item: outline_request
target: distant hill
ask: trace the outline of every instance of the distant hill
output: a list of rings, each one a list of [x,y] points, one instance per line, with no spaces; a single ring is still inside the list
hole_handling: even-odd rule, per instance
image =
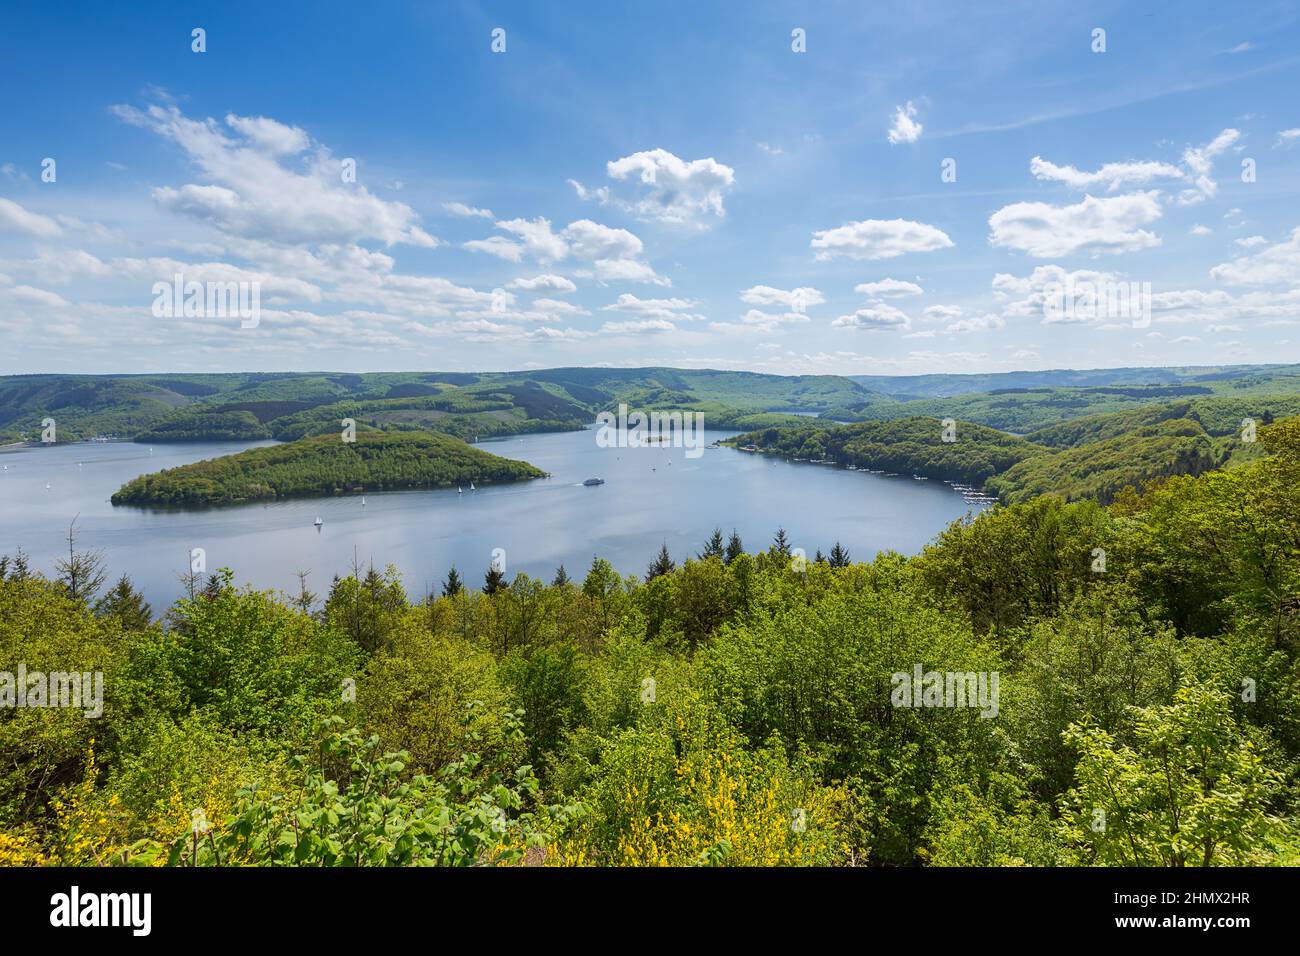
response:
[[[1022,435],[1075,419],[1184,400],[1196,401],[1196,415],[1212,434],[1227,429],[1232,417],[1293,414],[1282,402],[1300,397],[1300,365],[1156,369],[1148,368],[906,376],[781,375],[708,369],[640,368],[564,368],[494,372],[156,374],[152,375],[41,375],[0,377],[0,442],[37,438],[43,418],[55,418],[60,440],[75,440],[102,434],[150,442],[232,439],[292,439],[335,430],[343,417],[382,430],[436,431],[466,439],[581,427],[622,402],[633,408],[701,412],[709,426],[748,429],[788,423],[781,415],[796,414],[843,422],[878,421],[917,417],[954,418]]]
[[[449,436],[426,433],[359,431],[354,442],[345,442],[339,434],[314,436],[276,446],[259,448],[141,476],[125,484],[110,500],[117,505],[208,506],[297,497],[315,497],[379,491],[504,482],[544,477],[544,472],[527,463],[492,455]]]

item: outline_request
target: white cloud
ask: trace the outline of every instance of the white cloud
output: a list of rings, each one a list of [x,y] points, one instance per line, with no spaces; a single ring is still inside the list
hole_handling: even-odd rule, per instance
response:
[[[522,243],[515,242],[501,236],[493,236],[486,239],[478,240],[470,240],[463,243],[463,248],[473,251],[483,252],[497,257],[507,261],[518,263],[523,259],[525,248]]]
[[[16,202],[0,197],[0,229],[19,233],[39,239],[51,239],[62,235],[62,229],[54,219],[28,210]]]
[[[839,316],[831,323],[833,327],[858,329],[871,331],[897,329],[908,330],[911,326],[909,317],[902,311],[892,306],[882,304],[858,310],[851,314]]]
[[[1036,156],[1031,159],[1030,172],[1040,180],[1061,182],[1072,188],[1083,190],[1103,185],[1110,192],[1129,185],[1144,185],[1158,179],[1184,179],[1184,173],[1177,167],[1166,163],[1154,161],[1138,161],[1119,163],[1109,163],[1092,172],[1084,172],[1071,165],[1060,166]]]
[[[530,292],[570,293],[576,291],[577,286],[570,280],[562,276],[553,274],[543,274],[530,278],[517,278],[508,283],[507,288]]]
[[[862,260],[877,260],[897,257],[908,253],[925,252],[951,247],[953,243],[943,231],[931,225],[903,219],[857,221],[832,229],[814,232],[809,246],[815,250],[817,260],[828,260],[841,256]]]
[[[893,123],[888,133],[888,140],[891,144],[910,143],[916,142],[922,134],[923,126],[915,120],[918,111],[910,99],[905,105],[896,107]]]
[[[854,289],[855,292],[872,297],[897,297],[923,294],[923,289],[918,285],[909,281],[886,278],[878,281],[858,284]]]
[[[788,310],[796,310],[822,304],[826,301],[822,293],[814,287],[800,287],[790,290],[783,290],[764,285],[757,285],[744,290],[740,294],[741,301],[751,305],[783,307]]]
[[[1212,234],[1211,229],[1201,224],[1196,224],[1189,230],[1189,234],[1195,236],[1200,237]]]
[[[575,180],[568,180],[581,199],[598,201],[602,204],[614,201],[623,209],[642,219],[661,222],[698,224],[708,216],[721,217],[725,215],[724,196],[735,184],[734,170],[710,157],[686,161],[662,148],[635,153],[607,163],[606,172],[611,179],[619,181],[637,180],[644,188],[642,197],[635,200],[612,200],[609,188],[589,189]]]
[[[961,316],[963,311],[960,307],[948,305],[932,305],[924,309],[922,314],[924,318],[934,320],[955,319]]]
[[[613,322],[607,322],[602,325],[601,330],[606,332],[632,334],[654,334],[677,331],[677,327],[670,321],[662,319],[648,319],[646,320],[632,320]]]
[[[1234,144],[1240,137],[1239,131],[1231,128],[1225,128],[1211,142],[1201,147],[1188,147],[1183,154],[1183,160],[1189,169],[1195,186],[1179,192],[1178,201],[1180,205],[1193,205],[1215,196],[1218,189],[1217,183],[1211,177],[1214,159]]]
[[[697,303],[692,300],[677,298],[643,299],[629,293],[622,293],[616,301],[603,307],[603,311],[619,311],[647,318],[681,320],[695,320],[704,319],[701,315],[691,314],[684,311],[693,308]]]
[[[286,125],[265,117],[240,117],[229,113],[226,117],[226,124],[244,136],[249,145],[273,156],[294,155],[307,149],[310,144],[310,139],[306,132],[300,128]]]
[[[309,151],[309,138],[299,129],[265,118],[225,117],[229,133],[214,119],[199,121],[184,116],[175,106],[152,105],[143,111],[127,106],[114,106],[114,113],[126,122],[150,130],[181,147],[207,182],[157,187],[152,194],[161,209],[202,220],[225,234],[290,243],[380,241],[389,246],[401,243],[433,248],[438,242],[418,225],[418,216],[408,205],[379,199],[359,183],[343,183],[341,163],[323,145]],[[297,160],[293,169],[283,164],[289,158]]]
[[[772,331],[784,324],[804,323],[810,321],[808,316],[804,312],[790,311],[778,314],[769,313],[758,309],[749,309],[741,317],[741,323],[745,326],[751,326],[766,331]],[[716,323],[715,328],[724,329],[732,327],[724,323]]]
[[[1215,266],[1210,271],[1211,277],[1228,285],[1300,284],[1300,227],[1296,227],[1287,240],[1267,247],[1258,252],[1236,258],[1230,262]]]
[[[443,207],[446,211],[456,216],[463,217],[475,217],[489,219],[494,219],[495,217],[491,209],[472,207],[461,202],[443,202]]]
[[[1019,202],[1000,208],[988,219],[991,230],[989,240],[992,244],[1022,251],[1040,259],[1086,253],[1117,253],[1133,252],[1160,245],[1159,236],[1140,228],[1160,218],[1162,213],[1157,192],[1151,191],[1104,198],[1086,196],[1081,202],[1064,207],[1040,202]]]
[[[673,283],[667,277],[659,276],[650,265],[642,261],[627,259],[601,259],[592,263],[592,269],[589,274],[601,283],[630,282],[650,284],[670,287]]]
[[[1277,142],[1274,146],[1291,146],[1300,140],[1300,128],[1291,128],[1279,132]]]
[[[627,230],[606,226],[584,219],[570,223],[564,230],[562,236],[570,245],[572,253],[578,258],[592,261],[606,259],[630,259],[642,254],[643,244],[639,238]]]

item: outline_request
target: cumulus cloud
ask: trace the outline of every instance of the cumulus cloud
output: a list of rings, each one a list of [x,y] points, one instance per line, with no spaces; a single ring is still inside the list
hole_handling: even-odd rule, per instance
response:
[[[1103,198],[1087,196],[1077,204],[1061,206],[1040,202],[1019,202],[1000,208],[989,218],[990,234],[989,240],[992,244],[1025,252],[1037,258],[1057,257],[1085,253],[1092,254],[1133,252],[1160,245],[1161,238],[1141,227],[1158,220],[1162,213],[1157,192],[1150,191]]]
[[[877,298],[884,297],[898,297],[923,294],[923,289],[915,283],[909,281],[886,278],[878,281],[858,284],[853,290],[858,293]]]
[[[857,329],[866,331],[907,330],[911,327],[910,319],[905,313],[895,307],[883,304],[858,310],[853,313],[839,316],[831,323],[833,327]]]
[[[908,100],[905,105],[896,107],[893,123],[888,133],[888,140],[891,144],[910,143],[916,142],[922,134],[923,126],[915,120],[917,110],[912,101]]]
[[[1300,284],[1300,227],[1296,227],[1287,240],[1264,248],[1257,252],[1239,257],[1210,269],[1211,278],[1229,285]]]
[[[829,260],[839,256],[862,260],[876,260],[892,258],[909,253],[927,252],[950,247],[954,244],[945,232],[931,225],[903,219],[881,220],[874,219],[847,223],[841,227],[814,232],[809,246],[814,249],[818,260]]]
[[[206,222],[225,234],[290,243],[380,241],[387,245],[404,244],[434,248],[438,242],[418,225],[418,216],[408,205],[378,199],[361,184],[343,182],[342,163],[323,146],[314,146],[302,130],[265,117],[226,116],[224,129],[215,119],[197,120],[184,116],[175,105],[152,105],[144,110],[118,105],[112,111],[126,122],[151,131],[180,147],[204,178],[203,182],[155,188],[153,198],[162,209]]]
[[[695,307],[696,301],[676,297],[670,298],[644,299],[629,293],[622,293],[615,302],[602,307],[604,311],[614,311],[623,312],[646,318],[669,320],[682,320],[691,321],[703,319],[704,316],[685,311]]]
[[[508,284],[507,288],[530,292],[570,293],[576,291],[577,286],[570,280],[563,276],[552,274],[544,274],[529,278],[521,277],[513,280]]]
[[[670,285],[669,281],[657,275],[651,266],[638,258],[643,250],[642,240],[628,230],[610,227],[586,219],[574,221],[558,233],[553,231],[549,220],[540,217],[532,220],[519,219],[498,221],[496,227],[511,234],[514,238],[499,236],[467,241],[462,245],[467,249],[486,253],[511,262],[522,262],[526,257],[545,264],[572,257],[590,262],[591,269],[574,271],[575,276],[592,276],[601,282],[626,281]]]
[[[734,170],[712,158],[704,158],[687,161],[666,150],[660,148],[635,153],[606,163],[606,172],[611,180],[636,182],[642,187],[640,197],[635,199],[614,199],[608,187],[590,189],[576,180],[568,180],[581,199],[615,204],[641,219],[671,223],[699,224],[710,216],[720,218],[725,215],[724,198],[735,182]]]
[[[789,290],[783,290],[764,285],[757,285],[744,290],[740,294],[741,301],[748,304],[769,307],[781,307],[787,310],[800,311],[809,307],[822,304],[826,301],[822,293],[814,287],[800,287]]]

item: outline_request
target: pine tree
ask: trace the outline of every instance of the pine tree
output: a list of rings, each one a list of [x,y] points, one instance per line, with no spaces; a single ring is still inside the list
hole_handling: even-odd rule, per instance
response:
[[[791,549],[786,534],[783,527],[777,529],[778,531],[774,539],[773,547],[780,556],[787,557],[791,556]]]
[[[506,590],[507,586],[505,575],[494,561],[489,568],[485,576],[485,584],[483,588],[483,593],[490,595]]]
[[[442,588],[443,595],[447,597],[453,597],[463,591],[463,583],[461,577],[453,564],[450,569],[444,582]]]
[[[552,586],[557,587],[566,587],[570,584],[570,580],[566,570],[562,563],[557,569],[552,582]]]
[[[826,559],[819,547],[815,553],[814,559],[814,563],[821,564],[826,563]]]
[[[75,551],[75,531],[76,517],[69,526],[67,535],[68,549],[68,559],[56,561],[55,566],[59,579],[68,595],[74,601],[87,605],[103,585],[106,578],[103,555],[97,551]]]
[[[720,528],[715,527],[714,531],[706,543],[704,550],[699,554],[699,558],[702,560],[712,557],[723,558],[725,553],[723,538]]]
[[[832,567],[839,568],[845,568],[849,566],[851,561],[849,552],[837,541],[831,551],[829,562]]]
[[[135,590],[128,577],[124,573],[111,590],[104,595],[95,603],[94,612],[98,617],[117,617],[125,630],[137,631],[146,629],[152,621],[152,610],[141,593]]]
[[[670,573],[675,570],[676,566],[670,555],[665,542],[664,542],[656,558],[647,569],[646,581],[648,582],[659,576]]]
[[[725,563],[729,564],[744,553],[743,543],[734,527],[727,545],[724,558]]]
[[[317,599],[317,595],[310,591],[307,586],[307,579],[310,571],[300,571],[296,572],[299,580],[300,588],[299,594],[292,603],[306,614],[310,612]]]

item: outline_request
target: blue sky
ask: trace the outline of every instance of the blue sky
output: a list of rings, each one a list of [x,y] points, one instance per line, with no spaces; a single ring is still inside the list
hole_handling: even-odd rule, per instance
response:
[[[801,373],[873,374],[1300,361],[1300,27],[1296,3],[1061,4],[1040,0],[984,11],[969,3],[535,3],[9,4],[0,45],[0,373],[74,371],[516,369],[561,365],[668,365]],[[262,305],[255,328],[230,316],[155,315],[155,283],[180,274],[186,282],[255,282]],[[1060,287],[1110,289],[1150,282],[1150,309],[1141,314],[1049,308]],[[193,29],[205,30],[206,52],[192,51]],[[492,51],[494,29],[505,30],[505,52]]]

